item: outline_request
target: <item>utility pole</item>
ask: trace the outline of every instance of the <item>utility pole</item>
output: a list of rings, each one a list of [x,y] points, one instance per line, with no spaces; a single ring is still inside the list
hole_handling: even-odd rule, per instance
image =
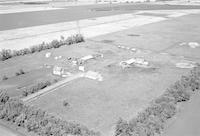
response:
[[[81,33],[80,27],[79,20],[77,20],[76,23],[78,31],[79,36]]]
[[[110,9],[113,10],[112,5],[112,0],[110,0]]]

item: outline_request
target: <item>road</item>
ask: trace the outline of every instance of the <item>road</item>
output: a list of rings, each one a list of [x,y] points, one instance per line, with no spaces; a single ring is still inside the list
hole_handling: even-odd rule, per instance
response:
[[[133,14],[122,14],[120,15],[116,15],[104,17],[96,18],[92,20],[89,19],[85,20],[80,20],[79,22],[73,21],[75,22],[67,22],[48,25],[44,25],[40,26],[32,27],[17,29],[2,31],[0,31],[0,49],[15,49],[17,50],[29,47],[33,45],[37,45],[41,43],[42,41],[47,42],[51,42],[53,38],[54,39],[59,39],[62,34],[65,38],[74,34],[81,33],[84,37],[85,39],[92,38],[96,36],[104,35],[106,34],[124,30],[134,27],[141,26],[146,24],[153,23],[165,20],[167,19],[162,17],[145,16]],[[178,14],[176,13],[171,13],[174,14]]]
[[[65,22],[53,24],[36,26],[32,27],[28,27],[15,29],[10,30],[0,31],[0,49],[8,49],[17,50],[30,47],[31,46],[40,44],[45,41],[46,43],[50,42],[54,39],[59,39],[62,34],[65,38],[74,34],[81,33],[86,39],[115,32],[124,30],[145,25],[179,17],[186,15],[200,13],[200,9],[196,10],[147,10],[139,11],[131,13],[116,15],[101,17],[90,19],[85,19],[77,21]]]
[[[57,7],[63,9],[51,10],[38,11],[28,12],[15,13],[7,14],[0,14],[0,31],[13,29],[20,28],[35,26],[41,25],[52,24],[56,23],[72,21],[84,19],[91,18],[106,16],[119,14],[128,13],[140,10],[165,10],[186,9],[200,9],[200,6],[182,5],[162,5],[154,4],[156,5],[150,4],[114,4],[111,8],[109,4],[104,4],[100,5],[90,5],[86,6],[68,7]]]
[[[28,103],[32,101],[33,100],[37,99],[37,98],[47,94],[48,93],[55,91],[61,88],[62,88],[68,84],[66,83],[68,83],[76,79],[82,78],[86,77],[84,78],[89,78],[94,80],[98,80],[99,79],[95,79],[91,78],[90,72],[92,71],[87,71],[89,72],[78,73],[64,79],[52,85],[41,90],[40,91],[28,96],[21,99],[24,102]],[[95,75],[94,78],[96,78]]]

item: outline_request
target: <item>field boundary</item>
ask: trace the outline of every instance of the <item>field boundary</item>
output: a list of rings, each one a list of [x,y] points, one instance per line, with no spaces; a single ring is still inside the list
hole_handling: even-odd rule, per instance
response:
[[[55,91],[60,88],[64,87],[67,83],[76,79],[83,77],[84,75],[83,73],[79,73],[77,74],[76,74],[63,80],[56,83],[37,92],[26,97],[21,99],[22,101],[27,103],[32,101],[38,98],[39,97],[40,97],[47,94],[48,93]]]

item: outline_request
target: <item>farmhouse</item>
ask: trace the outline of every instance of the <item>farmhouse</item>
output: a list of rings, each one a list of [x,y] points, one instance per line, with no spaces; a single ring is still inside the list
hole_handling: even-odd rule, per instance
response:
[[[72,74],[68,71],[68,69],[62,67],[56,66],[54,66],[53,70],[53,74],[56,75],[64,77],[69,76]]]

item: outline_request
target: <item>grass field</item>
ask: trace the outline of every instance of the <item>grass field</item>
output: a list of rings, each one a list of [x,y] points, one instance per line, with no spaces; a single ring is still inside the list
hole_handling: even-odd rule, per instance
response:
[[[107,136],[111,129],[115,124],[119,117],[130,119],[145,107],[146,107],[151,100],[162,94],[165,89],[172,83],[176,81],[184,72],[178,69],[174,69],[167,66],[164,66],[158,70],[151,72],[153,71],[138,69],[131,69],[127,71],[121,71],[123,70],[105,72],[103,73],[104,81],[102,82],[95,81],[88,79],[79,79],[70,83],[66,86],[52,93],[50,93],[30,103],[36,106],[46,110],[57,115],[58,115],[64,119],[78,122],[96,130],[103,132]],[[63,107],[63,100],[67,100],[69,104],[69,107]]]
[[[199,48],[195,49],[192,49],[186,46],[179,46],[180,42],[198,41],[197,34],[199,31],[196,22],[189,22],[193,18],[199,19],[199,16],[192,16],[194,15],[186,17],[149,25],[132,29],[127,31],[120,32],[96,38],[91,41],[84,44],[85,48],[105,54],[103,60],[95,60],[87,64],[88,68],[100,72],[105,80],[101,82],[83,78],[73,81],[66,86],[58,90],[29,103],[31,104],[40,107],[67,120],[75,121],[84,124],[90,128],[101,131],[105,135],[111,135],[113,127],[120,116],[121,117],[128,120],[134,116],[145,107],[148,105],[151,100],[162,94],[169,85],[179,79],[182,75],[187,73],[189,69],[182,69],[174,67],[176,63],[186,60],[199,62]],[[149,69],[139,68],[132,68],[123,70],[119,65],[120,61],[125,60],[132,57],[142,57],[149,61],[154,67]],[[129,47],[139,48],[141,52],[133,53],[127,50],[118,48],[117,45],[121,45]],[[63,107],[63,101],[68,100],[69,107]],[[190,32],[184,27],[190,25],[192,31]],[[191,32],[193,36],[189,36]]]
[[[52,72],[52,68],[48,69],[44,67],[44,64],[52,66],[53,65],[59,65],[68,67],[65,61],[67,57],[81,57],[92,54],[103,54],[103,58],[94,59],[85,64],[86,70],[90,70],[99,72],[104,77],[102,82],[85,78],[80,78],[67,84],[66,86],[55,91],[47,94],[29,103],[30,104],[48,111],[49,112],[64,119],[81,123],[92,129],[100,131],[105,136],[111,136],[113,132],[113,128],[117,120],[121,117],[128,120],[134,117],[138,112],[142,110],[154,99],[160,95],[173,83],[183,75],[190,71],[186,69],[177,68],[175,65],[180,62],[189,61],[200,62],[200,47],[192,48],[186,45],[182,46],[178,45],[183,42],[200,42],[199,37],[200,27],[198,23],[200,20],[200,15],[189,15],[187,16],[173,19],[161,22],[130,29],[130,30],[114,33],[91,39],[83,43],[71,46],[67,46],[54,50],[43,51],[32,55],[18,57],[0,63],[0,72],[1,76],[6,75],[11,78],[5,81],[1,81],[0,85],[9,90],[10,94],[13,96],[17,96],[20,92],[17,87],[27,86],[36,80],[46,78],[53,78]],[[119,65],[120,62],[134,57],[139,57],[143,58],[149,62],[151,66],[150,68],[133,67],[125,69],[122,69]],[[21,68],[30,73],[17,77],[14,77],[14,71],[17,71]],[[119,45],[131,48],[135,48],[138,52],[133,52],[128,49],[123,49],[118,47]],[[49,59],[44,57],[46,52],[51,52],[52,55]],[[55,61],[54,56],[63,56],[63,58]],[[66,107],[63,106],[63,101],[65,100],[70,104]]]
[[[40,52],[41,53],[37,53],[30,55],[22,56],[11,59],[4,62],[0,62],[0,68],[1,66],[0,73],[0,85],[2,89],[6,89],[11,96],[19,96],[24,88],[29,86],[34,83],[45,80],[57,79],[60,80],[61,78],[52,74],[54,65],[63,66],[67,67],[66,62],[67,57],[81,57],[93,53],[93,51],[87,50],[77,45],[73,45],[75,46],[68,46],[55,50],[54,49]],[[21,69],[23,69],[26,73],[26,74],[19,76],[15,76],[15,73]],[[52,54],[50,58],[46,58],[45,55],[47,52],[51,52]],[[2,79],[5,74],[8,78],[8,80],[3,81]],[[58,56],[62,56],[62,59],[56,60],[54,59]],[[45,67],[48,66],[50,67]]]

